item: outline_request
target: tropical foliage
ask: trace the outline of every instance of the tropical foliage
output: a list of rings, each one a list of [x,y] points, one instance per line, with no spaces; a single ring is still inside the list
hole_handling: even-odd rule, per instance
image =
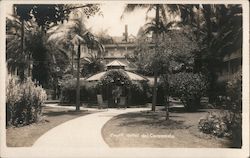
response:
[[[228,98],[226,102],[227,108],[235,112],[242,112],[242,72],[241,68],[238,72],[233,75],[232,79],[228,82],[226,87],[227,87],[226,91]]]
[[[35,31],[34,27],[36,27],[34,23],[29,23],[25,22],[24,24],[25,34],[22,33],[22,27],[21,23],[19,19],[14,17],[9,17],[11,18],[6,18],[6,31],[7,35],[6,42],[6,58],[8,71],[12,73],[17,73],[22,78],[24,78],[24,72],[19,72],[22,71],[30,66],[29,65],[30,61],[27,62],[27,61],[31,55],[31,53],[27,47],[22,46],[22,42],[23,38],[25,38],[26,43],[27,42],[31,42],[33,34]],[[24,55],[22,51],[25,49],[27,53]],[[23,37],[21,36],[25,36],[26,37]],[[24,49],[21,49],[19,48],[23,48]]]
[[[230,122],[232,122],[232,118],[231,118],[229,113],[228,112],[220,113],[210,112],[212,113],[209,113],[203,118],[199,120],[199,124],[198,126],[201,131],[207,134],[212,134],[218,137],[228,137],[232,136],[232,132],[229,128]]]
[[[218,71],[222,69],[223,63],[223,58],[225,55],[229,55],[237,50],[241,50],[242,44],[242,5],[212,5],[204,4],[202,5],[179,5],[181,15],[183,24],[188,27],[195,32],[198,43],[200,48],[198,52],[197,50],[195,61],[195,72],[201,72],[206,75],[210,84],[208,93],[210,102],[214,101],[216,97],[215,91],[217,91],[217,77]]]
[[[200,106],[200,100],[206,93],[207,87],[208,85],[205,79],[205,77],[200,74],[195,74],[191,73],[181,72],[182,73],[172,74],[169,78],[170,92],[172,96],[179,97],[183,103],[186,109],[190,111],[191,110],[195,110],[199,108]]]
[[[164,33],[164,39],[162,36],[159,43],[158,50],[159,50],[158,54],[154,54],[154,48],[147,44],[142,40],[138,39],[138,44],[133,56],[134,60],[138,67],[138,71],[143,74],[148,75],[153,75],[153,69],[156,69],[159,75],[164,74],[169,71],[173,72],[186,71],[192,71],[194,64],[195,52],[198,48],[198,44],[195,40],[194,34],[190,33],[189,34],[183,29],[180,30],[169,30],[168,33]]]
[[[17,4],[12,6],[14,11],[10,21],[8,18],[6,27],[9,39],[7,39],[7,52],[6,50],[7,55],[8,67],[12,69],[12,72],[17,70],[19,75],[22,81],[26,77],[31,75],[31,63],[33,55],[35,56],[32,51],[29,47],[32,42],[32,35],[34,38],[36,31],[42,31],[42,35],[51,25],[56,24],[68,18],[69,12],[64,5],[45,5]],[[46,51],[43,51],[42,54],[46,55]],[[13,58],[11,57],[16,56],[20,58]],[[40,64],[41,67],[45,65]],[[44,60],[43,58],[38,60]],[[24,72],[28,70],[28,72]]]
[[[230,111],[223,111],[219,112],[213,112],[209,113],[204,117],[199,120],[199,124],[198,126],[199,130],[207,134],[211,134],[216,136],[219,137],[227,137],[231,139],[232,141],[231,147],[233,147],[240,148],[242,145],[242,115],[238,113],[236,115],[234,112]]]
[[[112,91],[110,90],[116,86],[122,86],[124,91],[126,94],[128,101],[129,105],[141,105],[146,103],[151,94],[149,94],[150,92],[149,88],[146,82],[141,81],[131,81],[128,75],[122,70],[109,70],[109,71],[105,73],[105,74],[101,79],[98,84],[98,87],[102,90],[102,94],[104,94],[104,98],[106,99],[106,95],[110,93],[110,92],[107,92],[107,90]],[[112,94],[108,95],[110,96]]]
[[[155,18],[148,24],[149,26],[144,29],[145,34],[146,33],[151,32],[155,35],[154,42],[155,45],[154,50],[154,55],[152,56],[158,56],[159,51],[158,48],[158,44],[159,40],[158,37],[160,34],[161,33],[165,31],[163,21],[162,19],[164,19],[165,23],[167,21],[166,18],[165,8],[163,4],[127,4],[127,5],[124,10],[124,13],[129,12],[131,12],[138,8],[147,8],[148,10],[148,12],[152,10],[155,10]],[[157,80],[159,73],[157,69],[155,68],[157,68],[156,64],[153,64],[154,83],[153,89],[152,106],[152,111],[155,111],[156,102],[157,98]]]
[[[76,103],[76,90],[75,90],[77,85],[76,83],[76,79],[72,78],[68,78],[68,79],[63,80],[60,85],[61,89],[60,102],[65,103]],[[96,83],[90,83],[86,81],[82,81],[81,79],[80,84],[80,101],[82,102],[91,104],[96,103],[96,96],[98,92],[98,88]]]
[[[88,47],[88,51],[86,52],[85,53],[85,57],[83,58],[82,65],[81,64],[82,69],[81,72],[82,76],[86,77],[92,75],[96,73],[104,70],[104,66],[105,66],[102,61],[103,57],[105,54],[104,47],[102,46],[103,42],[102,44],[100,37],[98,35],[98,40],[96,36],[95,39],[92,40],[96,42],[94,42]]]
[[[91,5],[87,5],[82,8],[86,8],[82,10],[75,10],[74,14],[70,20],[65,24],[63,24],[56,26],[50,30],[49,41],[53,41],[55,44],[59,46],[65,44],[69,44],[70,48],[74,50],[71,50],[71,52],[75,51],[77,55],[76,60],[77,58],[76,68],[77,66],[77,71],[76,76],[77,80],[76,95],[76,110],[80,110],[80,61],[82,45],[87,48],[92,49],[97,48],[98,53],[101,53],[103,50],[103,48],[96,38],[92,33],[88,31],[83,21],[84,17],[90,18],[88,17],[91,16],[99,12],[99,5],[95,4]],[[74,58],[72,53],[72,70],[73,68],[73,62]]]
[[[7,125],[21,126],[30,124],[39,120],[41,115],[42,106],[47,97],[46,93],[41,86],[37,85],[37,83],[35,83],[29,78],[21,83],[17,77],[13,76],[8,76],[7,82],[6,93],[6,125],[9,126]]]
[[[155,17],[141,28],[139,32],[139,38],[143,39],[139,42],[139,47],[135,52],[135,56],[138,56],[138,67],[142,70],[144,74],[149,75],[154,75],[154,82],[152,108],[154,112],[156,102],[157,94],[156,90],[157,84],[157,78],[162,74],[168,74],[171,70],[171,66],[178,67],[178,66],[184,69],[192,69],[192,65],[194,61],[194,54],[191,54],[198,49],[196,40],[193,34],[188,31],[187,28],[179,29],[177,20],[175,20],[177,15],[179,14],[179,10],[178,6],[174,5],[162,4],[128,4],[124,11],[125,13],[130,12],[138,8],[148,8],[148,12],[155,10]],[[154,44],[154,47],[145,45],[145,35],[150,33],[154,41],[150,45]],[[177,60],[173,60],[174,57]],[[178,70],[181,68],[177,68]],[[175,55],[175,57],[172,56]]]
[[[107,85],[112,84],[121,85],[130,86],[131,84],[131,82],[128,75],[122,70],[111,70],[107,72],[106,72],[104,76],[103,76],[99,82],[99,84],[103,85]]]

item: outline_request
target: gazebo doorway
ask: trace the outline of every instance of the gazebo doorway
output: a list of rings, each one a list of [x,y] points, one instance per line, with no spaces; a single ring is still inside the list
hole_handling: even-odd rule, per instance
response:
[[[108,97],[110,101],[108,104],[109,104],[109,107],[116,107],[120,108],[121,107],[125,107],[127,99],[126,96],[125,86],[124,88],[123,85],[115,85],[112,87],[111,94],[112,95],[108,96]]]

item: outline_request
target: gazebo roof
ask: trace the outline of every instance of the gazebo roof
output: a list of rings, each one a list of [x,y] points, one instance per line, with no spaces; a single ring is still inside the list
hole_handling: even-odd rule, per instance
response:
[[[142,81],[143,80],[147,81],[148,79],[145,77],[138,74],[127,71],[125,71],[131,80],[138,81]]]
[[[106,65],[108,67],[125,67],[128,66],[123,63],[117,60],[115,60],[111,62]]]
[[[130,80],[137,81],[148,81],[148,79],[146,77],[139,75],[138,74],[127,71],[122,70],[128,75],[128,76]],[[86,81],[96,81],[101,80],[101,77],[105,75],[106,72],[107,74],[107,71],[103,71],[105,72],[101,72],[94,75],[88,78],[86,78]]]
[[[102,76],[107,72],[105,71],[103,72],[101,72],[94,75],[88,78],[85,79],[88,81],[96,81],[100,80]]]
[[[137,81],[147,81],[149,80],[145,77],[135,73],[130,72],[125,70],[125,68],[127,65],[123,63],[118,60],[115,60],[111,62],[106,65],[107,69],[108,67],[107,71],[101,72],[94,75],[88,78],[86,78],[86,81],[96,81],[101,80],[102,76],[103,76],[109,71],[113,69],[118,69],[119,67],[120,71],[124,71],[128,76],[130,80]]]

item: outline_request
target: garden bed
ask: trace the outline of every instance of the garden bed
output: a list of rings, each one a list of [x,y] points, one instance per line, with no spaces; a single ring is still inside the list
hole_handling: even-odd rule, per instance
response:
[[[79,111],[79,112],[60,107],[45,107],[47,106],[43,107],[43,118],[38,123],[34,123],[26,126],[20,127],[10,127],[6,129],[6,138],[7,146],[10,147],[29,147],[33,145],[38,138],[51,129],[63,123],[72,119],[92,113],[93,113],[93,111],[89,111],[83,110]]]
[[[152,111],[122,114],[115,117],[108,121],[104,126],[102,130],[102,135],[106,143],[111,147],[137,147],[176,148],[182,147],[189,148],[223,148],[230,147],[230,141],[226,138],[217,138],[213,136],[205,134],[199,131],[198,126],[199,119],[204,116],[207,112],[213,110],[202,110],[195,112],[170,112],[170,120],[166,121],[165,118],[165,111],[150,112]]]

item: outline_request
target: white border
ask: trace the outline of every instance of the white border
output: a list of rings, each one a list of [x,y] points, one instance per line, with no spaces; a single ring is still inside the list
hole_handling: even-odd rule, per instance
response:
[[[1,104],[0,112],[1,128],[0,133],[1,131],[1,144],[0,157],[107,157],[111,158],[122,157],[167,157],[178,158],[180,157],[205,158],[211,157],[216,158],[226,157],[231,158],[245,158],[249,157],[249,2],[246,0],[230,0],[224,1],[220,0],[202,0],[204,1],[191,0],[175,1],[171,0],[141,1],[135,0],[125,1],[128,3],[175,3],[173,4],[182,3],[192,3],[215,4],[242,4],[243,10],[243,62],[242,66],[243,76],[243,136],[243,145],[242,149],[218,148],[118,148],[102,149],[94,148],[96,149],[84,148],[72,148],[62,149],[56,148],[47,149],[43,148],[39,149],[35,149],[31,147],[20,147],[16,148],[6,147],[5,118],[5,73],[6,75],[5,62],[5,7],[3,7],[7,4],[18,3],[37,3],[41,4],[64,3],[81,3],[85,2],[96,3],[104,3],[115,2],[113,1],[94,1],[96,0],[88,1],[67,1],[69,0],[53,1],[53,2],[45,0],[41,1],[19,1],[5,0],[0,2],[0,15],[1,21],[0,25],[1,31],[1,41],[0,48],[1,52],[0,65],[0,70],[1,78],[0,89],[2,90],[0,102]]]

